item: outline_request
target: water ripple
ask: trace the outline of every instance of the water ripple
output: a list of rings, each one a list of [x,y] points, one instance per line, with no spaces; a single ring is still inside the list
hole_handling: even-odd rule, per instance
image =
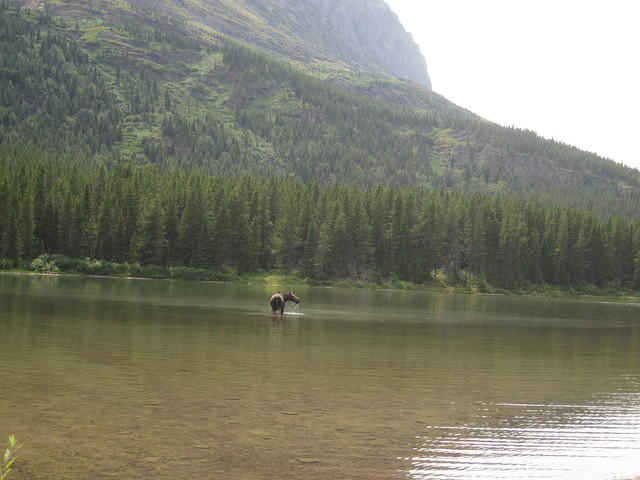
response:
[[[530,404],[507,403],[483,404],[485,425],[465,425],[431,426],[427,435],[419,436],[409,475],[412,480],[442,479],[452,480],[473,479],[511,479],[597,480],[635,477],[640,471],[640,393],[616,393],[595,397],[590,405]]]

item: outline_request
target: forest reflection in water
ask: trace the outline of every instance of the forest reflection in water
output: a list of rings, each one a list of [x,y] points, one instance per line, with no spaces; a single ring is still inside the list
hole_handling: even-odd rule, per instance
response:
[[[427,293],[298,288],[303,316],[272,317],[267,301],[275,287],[100,279],[0,276],[0,380],[5,387],[0,400],[0,424],[24,443],[16,478],[107,478],[115,474],[134,478],[293,478],[414,479],[441,478],[577,478],[610,479],[636,475],[640,431],[639,366],[640,341],[637,305],[528,298],[437,295]]]

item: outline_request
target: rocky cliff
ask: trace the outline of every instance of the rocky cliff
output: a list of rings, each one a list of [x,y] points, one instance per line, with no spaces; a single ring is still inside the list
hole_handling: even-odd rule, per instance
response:
[[[207,0],[203,1],[183,0],[129,0],[129,3],[185,20],[192,25],[220,32],[234,38],[324,71],[348,70],[406,79],[430,88],[430,83],[425,60],[410,34],[406,32],[395,14],[383,0]]]
[[[403,27],[396,16],[383,0],[280,0],[276,2],[266,2],[262,0],[249,0],[251,7],[269,21],[274,28],[287,30],[295,35],[312,54],[316,51],[329,57],[341,60],[360,69],[406,79],[430,87],[430,82],[425,61],[417,45]]]

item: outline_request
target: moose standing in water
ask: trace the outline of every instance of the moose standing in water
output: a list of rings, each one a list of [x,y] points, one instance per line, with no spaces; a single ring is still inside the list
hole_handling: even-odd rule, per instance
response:
[[[295,294],[295,290],[294,290],[282,295],[280,292],[276,292],[270,299],[270,303],[273,313],[275,315],[279,309],[280,311],[280,315],[284,314],[285,303],[290,301],[298,304],[301,300]]]

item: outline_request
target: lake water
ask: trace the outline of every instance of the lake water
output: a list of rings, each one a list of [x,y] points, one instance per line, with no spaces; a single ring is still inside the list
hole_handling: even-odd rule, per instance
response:
[[[405,479],[549,479],[612,480],[640,475],[640,306],[634,304],[490,296],[462,296],[407,292],[298,288],[303,316],[272,317],[267,301],[276,287],[137,280],[0,275],[0,449],[13,432],[23,445],[13,479],[250,479]]]

